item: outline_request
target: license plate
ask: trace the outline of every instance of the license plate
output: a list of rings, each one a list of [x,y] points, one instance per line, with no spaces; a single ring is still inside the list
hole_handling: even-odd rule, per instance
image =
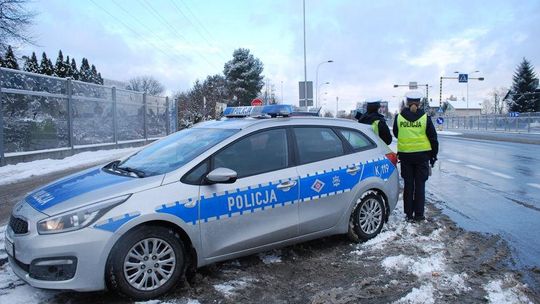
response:
[[[10,242],[10,241],[6,239],[5,242],[5,248],[6,252],[9,256],[14,257],[14,244]]]

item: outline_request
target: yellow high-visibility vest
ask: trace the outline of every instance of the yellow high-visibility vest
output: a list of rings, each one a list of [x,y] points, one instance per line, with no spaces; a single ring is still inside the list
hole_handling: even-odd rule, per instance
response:
[[[417,121],[411,122],[407,120],[400,114],[398,114],[397,122],[398,130],[398,141],[397,148],[398,152],[410,153],[414,152],[431,151],[431,145],[428,138],[426,134],[427,120],[427,114],[425,114],[419,119]]]
[[[374,121],[371,125],[371,126],[376,135],[379,135],[379,127],[378,129],[379,120]]]

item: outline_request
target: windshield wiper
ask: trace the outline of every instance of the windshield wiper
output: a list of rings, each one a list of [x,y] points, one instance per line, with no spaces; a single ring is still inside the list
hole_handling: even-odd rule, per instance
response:
[[[128,172],[134,173],[137,177],[142,178],[146,176],[146,173],[144,171],[136,169],[129,167],[115,167],[115,169],[116,169]]]

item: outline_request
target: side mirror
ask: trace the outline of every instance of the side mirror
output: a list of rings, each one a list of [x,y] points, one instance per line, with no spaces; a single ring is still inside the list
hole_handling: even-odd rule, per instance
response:
[[[233,170],[226,168],[216,168],[206,175],[206,180],[212,183],[234,183],[237,179],[237,174],[238,173]]]

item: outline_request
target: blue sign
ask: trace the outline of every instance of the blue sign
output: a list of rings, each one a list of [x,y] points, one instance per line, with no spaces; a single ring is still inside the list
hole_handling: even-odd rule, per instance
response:
[[[508,115],[509,113],[509,117],[519,117],[519,112],[509,112]]]
[[[459,74],[458,79],[459,83],[467,83],[468,81],[468,74]]]
[[[444,118],[440,117],[439,116],[436,120],[437,124],[441,125],[442,124],[444,123]]]
[[[437,111],[439,113],[443,113],[444,112],[442,108],[443,107],[439,107]]]

